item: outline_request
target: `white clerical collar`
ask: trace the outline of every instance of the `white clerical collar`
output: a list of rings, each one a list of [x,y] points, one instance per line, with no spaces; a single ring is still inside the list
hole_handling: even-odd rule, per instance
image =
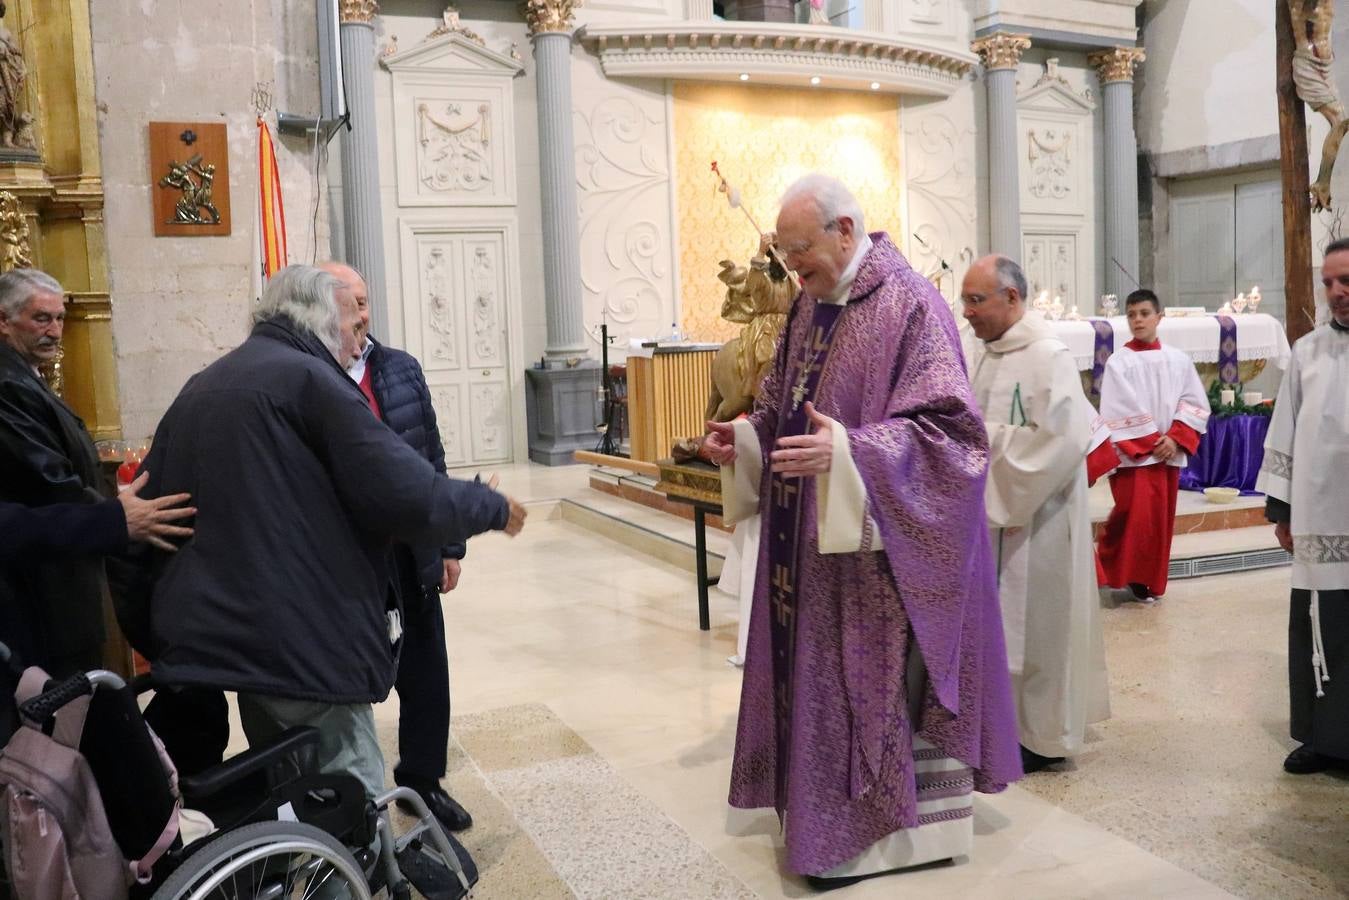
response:
[[[861,264],[866,254],[872,247],[872,242],[868,235],[863,232],[860,237],[851,260],[843,272],[837,285],[829,295],[819,298],[819,302],[834,305],[845,305]]]

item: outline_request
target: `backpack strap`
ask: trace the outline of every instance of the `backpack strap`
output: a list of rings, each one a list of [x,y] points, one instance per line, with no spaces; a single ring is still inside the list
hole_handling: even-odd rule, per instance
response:
[[[129,862],[130,872],[137,882],[142,885],[151,881],[153,866],[172,846],[179,833],[180,827],[179,817],[182,806],[181,797],[175,797],[174,808],[159,837],[142,858]]]

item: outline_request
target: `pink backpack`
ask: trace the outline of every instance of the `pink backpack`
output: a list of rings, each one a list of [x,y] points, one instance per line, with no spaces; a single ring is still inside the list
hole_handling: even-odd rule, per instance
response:
[[[90,765],[79,749],[91,697],[81,696],[60,707],[50,734],[44,733],[40,723],[25,719],[0,754],[0,839],[13,894],[23,900],[126,900],[130,884],[149,882],[152,866],[172,845],[178,833],[177,807],[149,852],[137,860],[126,860],[116,840]],[[24,674],[15,697],[20,705],[39,694],[48,677],[40,669],[30,668]],[[165,768],[173,798],[178,799],[176,772],[157,738],[150,734]]]

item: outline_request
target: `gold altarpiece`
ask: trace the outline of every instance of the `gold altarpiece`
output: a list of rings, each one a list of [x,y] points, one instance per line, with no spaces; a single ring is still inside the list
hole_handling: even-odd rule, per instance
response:
[[[31,116],[38,160],[0,159],[0,189],[17,197],[27,223],[30,264],[54,276],[69,291],[61,377],[63,398],[81,415],[95,440],[121,437],[116,365],[113,344],[92,43],[88,0],[8,0],[4,23],[19,45],[28,71],[18,109]]]

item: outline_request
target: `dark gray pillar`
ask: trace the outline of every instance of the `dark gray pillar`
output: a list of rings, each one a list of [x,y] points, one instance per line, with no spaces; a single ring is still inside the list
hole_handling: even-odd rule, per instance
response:
[[[1104,127],[1104,213],[1105,292],[1123,298],[1136,287],[1134,280],[1142,277],[1139,265],[1139,234],[1137,146],[1133,115],[1133,68],[1146,57],[1142,48],[1113,48],[1088,55],[1089,63],[1097,69],[1102,86]]]

